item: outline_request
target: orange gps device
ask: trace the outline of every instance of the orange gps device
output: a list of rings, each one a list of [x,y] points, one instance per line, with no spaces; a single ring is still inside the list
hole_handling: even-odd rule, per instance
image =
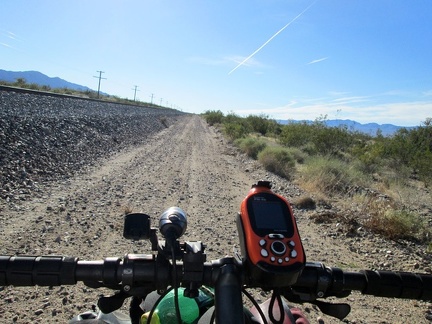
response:
[[[304,251],[291,206],[286,199],[272,191],[270,181],[260,181],[254,185],[242,202],[240,212],[237,217],[237,224],[243,263],[246,273],[246,283],[250,286],[258,285],[273,288],[287,286],[294,284],[304,267],[306,260]]]

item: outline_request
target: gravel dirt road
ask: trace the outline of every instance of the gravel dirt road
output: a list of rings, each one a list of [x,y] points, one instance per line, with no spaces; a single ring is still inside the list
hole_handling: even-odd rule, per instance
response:
[[[162,211],[171,206],[179,206],[188,213],[188,227],[184,240],[202,240],[207,244],[207,260],[217,259],[225,255],[232,255],[234,247],[238,248],[238,240],[234,217],[251,185],[261,178],[272,181],[276,192],[292,200],[304,193],[291,183],[265,171],[255,162],[245,157],[227,143],[217,129],[208,126],[199,116],[185,115],[170,127],[148,137],[144,143],[101,160],[88,170],[68,179],[59,180],[46,187],[42,195],[14,204],[0,202],[0,254],[6,255],[21,254],[34,255],[51,254],[77,256],[84,260],[99,259],[109,256],[122,256],[126,253],[149,253],[149,244],[145,242],[133,243],[122,238],[123,217],[125,210],[144,212],[152,216],[153,227]],[[385,259],[387,266],[393,266],[393,270],[422,271],[428,266],[410,245],[402,247],[365,233],[350,237],[341,232],[335,224],[316,224],[309,219],[309,212],[294,208],[308,261],[323,261],[327,265],[356,270],[375,268]],[[90,309],[97,301],[100,291],[81,285],[47,288],[0,287],[0,323],[64,323],[77,314]],[[431,305],[424,302],[378,298],[353,294],[339,302],[348,302],[352,307],[351,314],[342,322],[347,323],[431,323],[426,317],[431,311]],[[316,323],[319,316],[326,323],[343,323],[338,320],[321,314],[313,305],[303,304],[302,308],[312,323]],[[257,295],[262,301],[266,297]]]

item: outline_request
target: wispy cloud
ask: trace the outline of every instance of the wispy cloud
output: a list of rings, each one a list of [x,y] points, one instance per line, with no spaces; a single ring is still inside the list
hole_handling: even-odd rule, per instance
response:
[[[359,103],[371,101],[369,96],[349,96],[347,97],[342,97],[334,99],[330,102],[339,105],[348,104]]]
[[[16,39],[16,35],[12,32],[8,31],[6,32],[7,36],[8,37],[12,39]]]
[[[350,92],[340,91],[330,91],[328,94],[333,97],[347,96],[349,93]]]
[[[14,33],[10,31],[6,30],[2,29],[4,30],[0,30],[1,34],[2,37],[14,40],[20,41],[20,38]]]
[[[328,57],[324,57],[322,58],[313,60],[306,64],[307,65],[315,64],[323,61],[328,59]]]
[[[18,48],[22,42],[23,44],[23,40],[14,33],[10,31],[6,30],[0,30],[0,45],[4,46],[5,47],[17,50],[17,46]]]

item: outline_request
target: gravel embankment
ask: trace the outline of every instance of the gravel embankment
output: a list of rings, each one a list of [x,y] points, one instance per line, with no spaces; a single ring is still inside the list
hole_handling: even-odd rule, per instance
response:
[[[70,176],[84,167],[92,164],[102,157],[107,156],[126,147],[139,145],[150,135],[155,133],[170,125],[172,121],[184,113],[175,110],[138,107],[118,104],[30,94],[0,91],[0,198],[10,201],[28,199],[29,195],[38,191],[41,183]]]

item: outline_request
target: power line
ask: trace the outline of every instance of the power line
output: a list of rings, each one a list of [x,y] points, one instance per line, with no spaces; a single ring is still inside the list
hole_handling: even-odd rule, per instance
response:
[[[100,87],[101,79],[105,79],[106,81],[106,78],[102,78],[101,74],[106,72],[100,71],[96,71],[99,72],[99,76],[94,76],[94,77],[99,79],[98,86],[98,90],[97,94],[98,93],[97,97],[99,98],[100,96]]]
[[[134,101],[136,101],[136,92],[141,90],[137,90],[138,86],[136,85],[135,84],[134,89],[131,90],[134,90]]]

